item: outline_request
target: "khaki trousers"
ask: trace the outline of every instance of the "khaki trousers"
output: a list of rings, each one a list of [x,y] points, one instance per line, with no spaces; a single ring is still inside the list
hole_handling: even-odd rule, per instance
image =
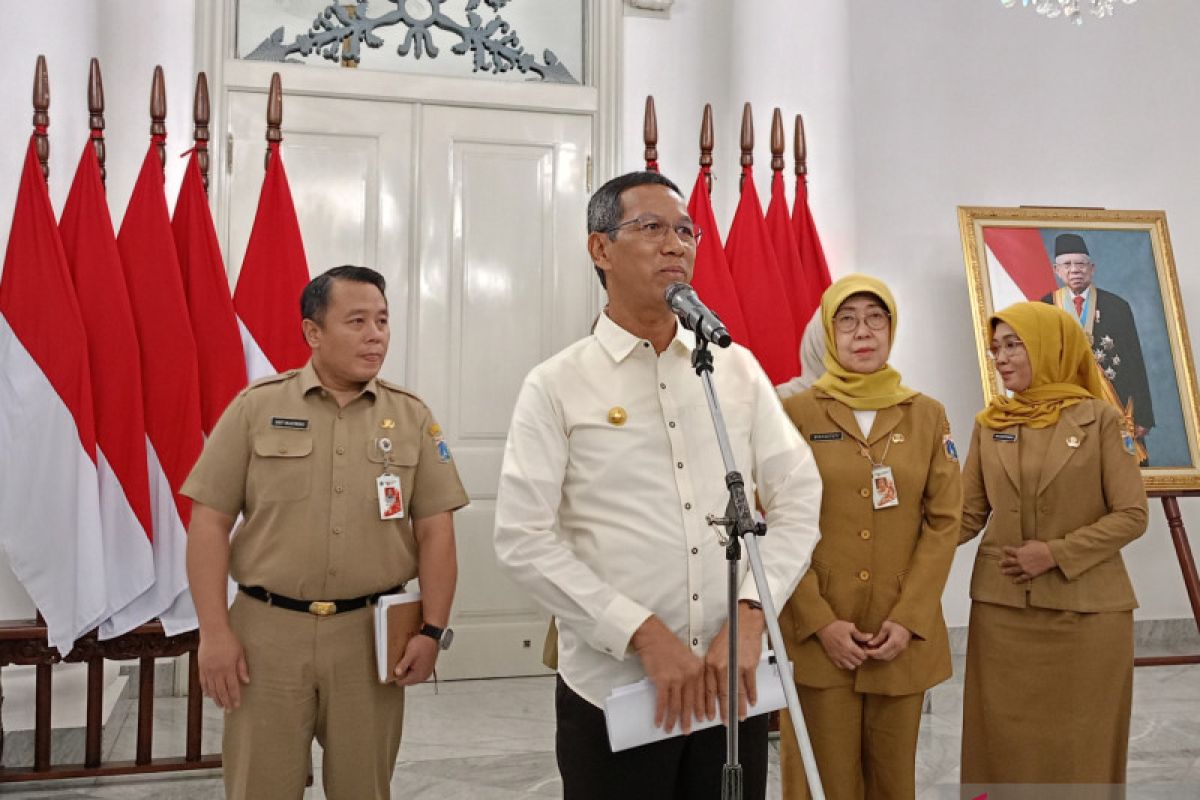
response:
[[[894,697],[856,692],[852,686],[817,689],[797,684],[797,692],[827,800],[912,800],[915,796],[915,759],[924,692]],[[790,716],[786,710],[781,713],[781,763],[783,800],[808,800],[810,794]]]
[[[225,715],[223,750],[225,789],[229,800],[299,800],[304,794],[314,736],[323,748],[323,785],[328,800],[387,800],[402,732],[404,689],[377,681],[373,633],[373,607],[325,617],[273,607],[240,593],[230,611],[231,624],[246,653],[250,683],[243,686],[241,707]]]

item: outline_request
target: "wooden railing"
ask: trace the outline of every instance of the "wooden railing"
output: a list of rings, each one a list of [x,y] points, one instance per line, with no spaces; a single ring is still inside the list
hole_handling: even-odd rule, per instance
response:
[[[220,768],[220,754],[201,754],[202,698],[195,654],[199,639],[197,631],[167,637],[158,621],[145,624],[120,637],[100,642],[94,632],[79,640],[65,658],[48,645],[46,627],[37,620],[0,621],[0,683],[5,665],[29,665],[36,666],[33,765],[17,767],[0,767],[0,783],[7,782],[152,773],[169,771]],[[83,763],[51,764],[51,731],[52,665],[61,662],[87,663],[86,718]],[[136,753],[134,761],[102,761],[104,685],[104,660],[134,660],[139,663]],[[154,712],[155,660],[188,654],[189,671],[184,756],[154,758],[152,751]]]

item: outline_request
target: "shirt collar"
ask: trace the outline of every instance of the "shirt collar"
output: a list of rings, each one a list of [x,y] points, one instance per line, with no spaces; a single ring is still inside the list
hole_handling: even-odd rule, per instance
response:
[[[314,369],[311,358],[299,372],[300,386],[302,395],[306,395],[314,389],[325,389]],[[376,378],[372,377],[365,385],[359,396],[368,395],[373,399],[378,395]]]
[[[616,363],[620,363],[644,341],[612,321],[605,312],[601,312],[595,326],[594,335],[602,347]],[[666,350],[675,350],[688,356],[695,347],[695,335],[676,319],[676,332]]]

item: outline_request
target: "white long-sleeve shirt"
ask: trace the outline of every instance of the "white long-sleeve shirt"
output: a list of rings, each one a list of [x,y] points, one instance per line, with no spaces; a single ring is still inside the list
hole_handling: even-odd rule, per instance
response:
[[[640,660],[629,651],[630,637],[651,614],[656,615],[700,657],[727,618],[725,551],[704,515],[723,516],[728,497],[724,481],[725,470],[701,382],[689,363],[695,336],[681,326],[663,354],[601,314],[594,332],[533,369],[527,377],[514,410],[500,480],[496,511],[495,548],[499,562],[556,617],[559,631],[559,674],[573,691],[599,707],[613,688],[645,677]],[[780,609],[802,576],[818,538],[821,481],[811,452],[785,414],[771,384],[749,351],[736,345],[714,352],[714,381],[738,470],[744,475],[748,498],[759,497],[770,528],[759,544],[774,603]],[[739,596],[755,600],[759,595],[743,557]]]

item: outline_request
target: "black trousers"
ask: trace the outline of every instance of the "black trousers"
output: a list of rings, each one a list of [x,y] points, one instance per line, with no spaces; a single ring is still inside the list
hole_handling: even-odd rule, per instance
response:
[[[556,754],[566,800],[720,800],[722,776],[726,757],[726,730],[723,725],[616,753],[611,752],[603,710],[594,706],[571,690],[559,676],[556,689]],[[767,718],[764,714],[739,723],[739,759],[743,769],[743,795],[746,800],[763,800],[766,792],[767,762]]]

